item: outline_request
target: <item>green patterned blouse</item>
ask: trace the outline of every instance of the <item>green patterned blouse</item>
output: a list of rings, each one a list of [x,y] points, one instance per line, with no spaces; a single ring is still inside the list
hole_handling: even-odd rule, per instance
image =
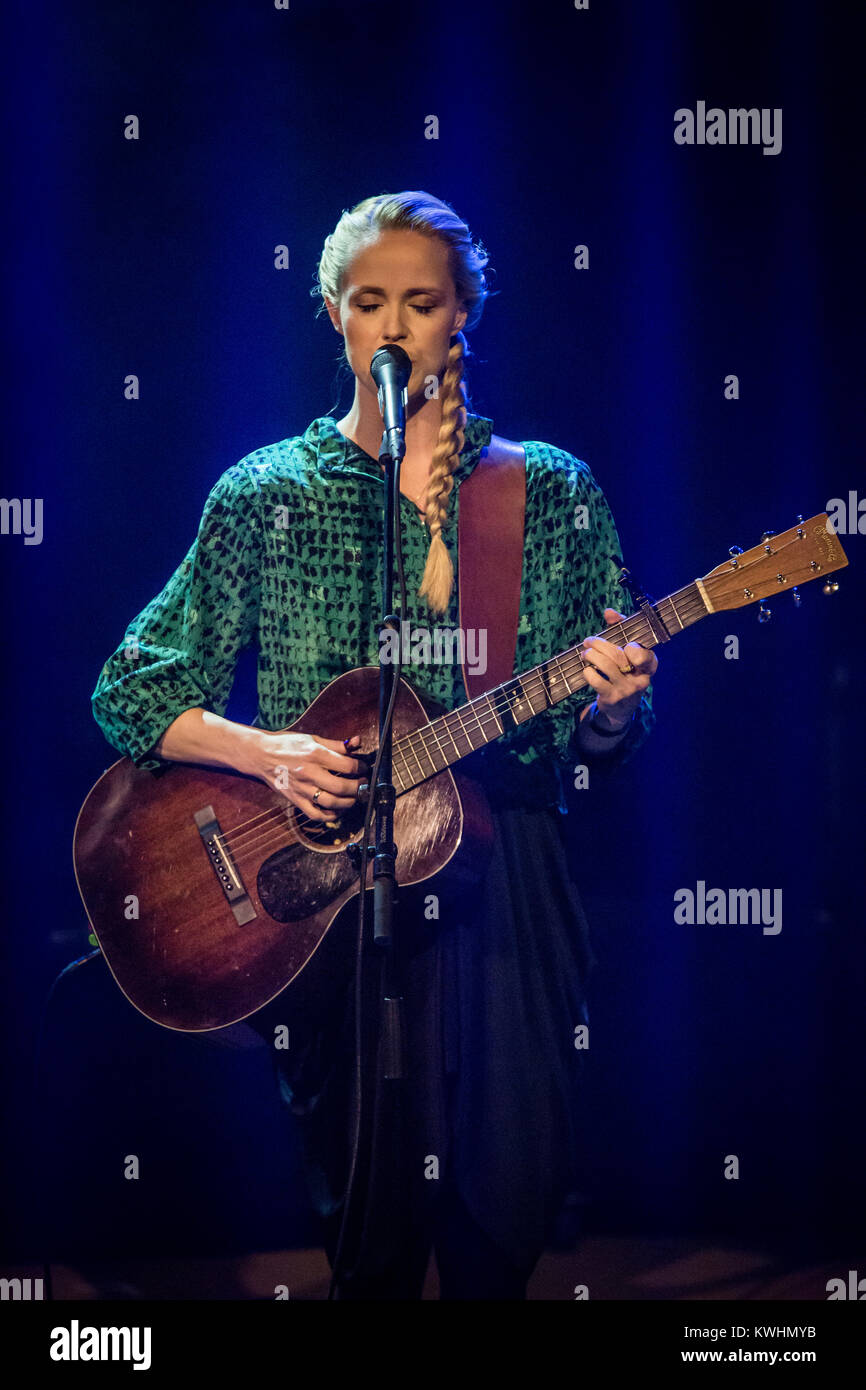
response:
[[[111,744],[142,767],[160,767],[153,746],[177,715],[194,706],[225,714],[240,652],[250,646],[257,651],[258,712],[249,722],[273,731],[293,723],[330,680],[354,666],[378,664],[383,476],[379,463],[340,433],[332,416],[315,419],[303,434],[254,451],[224,473],[209,493],[196,540],[160,594],[130,623],[125,637],[102,669],[92,698],[95,718]],[[519,674],[605,627],[603,609],[627,604],[612,557],[622,554],[614,522],[602,492],[585,463],[548,443],[525,442],[527,477],[525,552],[515,670]],[[578,764],[618,766],[644,741],[654,720],[648,691],[624,740],[594,760],[575,750],[576,723],[583,703],[595,695],[588,686],[473,756],[495,805],[564,806],[563,788]],[[448,612],[434,620],[418,594],[429,545],[429,531],[411,501],[402,497],[403,546],[411,629],[458,628],[458,573]],[[404,665],[403,676],[422,693],[451,710],[466,701],[459,662],[442,661],[443,644],[436,644],[428,661]],[[492,421],[469,412],[444,538],[457,571],[457,523],[461,483],[469,476],[492,433]]]

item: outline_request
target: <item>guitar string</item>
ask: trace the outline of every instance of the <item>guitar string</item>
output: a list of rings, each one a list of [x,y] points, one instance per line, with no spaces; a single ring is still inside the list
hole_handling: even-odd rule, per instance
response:
[[[696,582],[693,583],[659,601],[655,606],[658,614],[667,606],[669,618],[672,613],[679,627],[671,629],[671,636],[705,613],[707,609]],[[604,634],[597,634],[607,640],[617,641],[624,636],[630,641],[638,637],[650,637],[651,641],[643,645],[656,646],[657,642],[645,616],[642,612],[638,612],[607,629]],[[454,743],[448,722],[456,716],[464,734],[463,719],[460,711],[452,711],[427,726],[407,736],[405,741],[412,755],[419,761],[415,752],[415,740],[419,739],[425,755],[429,755],[431,745],[428,741],[428,731],[433,731],[433,743],[443,752],[434,728],[440,724]],[[536,682],[531,694],[526,695],[531,706],[533,695],[539,691],[538,681],[543,685],[543,677],[534,673],[555,666],[561,666],[565,658],[573,660],[577,651],[576,647],[560,657],[555,657],[519,677],[513,677],[506,685],[517,681],[524,690],[528,679]],[[777,543],[776,550],[754,559],[741,568],[743,573],[800,541],[802,538],[795,529],[785,543]],[[483,695],[462,708],[475,712],[473,705],[488,699]],[[804,533],[809,523],[804,521],[798,529]],[[578,658],[581,671],[585,668],[585,663]],[[506,696],[505,712],[510,708]],[[810,577],[817,577],[817,571],[813,576],[807,576],[806,583]],[[541,713],[543,708],[532,713]],[[434,771],[443,770],[436,768],[434,762]],[[776,542],[783,541],[780,536]]]
[[[233,858],[246,857],[252,849],[260,849],[278,829],[281,836],[287,835],[290,824],[296,831],[308,824],[313,825],[324,839],[326,833],[324,824],[300,812],[292,818],[292,811],[299,811],[291,802],[284,806],[276,806],[221,836],[221,841],[231,850]],[[431,765],[431,770],[425,773],[413,745],[412,752],[425,780],[475,750],[473,744],[461,752],[450,729],[448,735],[457,753],[457,757],[449,762],[444,748],[435,731],[435,724],[431,724],[420,730],[415,730],[398,740],[394,749],[395,757],[401,761],[407,774],[411,776],[407,757],[400,751],[405,743],[411,744],[420,736],[424,754]],[[461,727],[456,737],[470,738],[463,719],[463,712],[470,708],[475,721],[471,734],[475,734],[479,729],[486,734],[485,726],[493,722],[498,729],[500,725],[499,715],[513,711],[513,707],[506,694],[496,696],[492,691],[467,704],[459,711],[450,711],[434,723],[441,723],[457,717]],[[575,649],[570,650],[542,665],[547,666],[554,664],[559,668],[559,676],[568,684],[570,675],[582,675],[588,663],[582,660]],[[534,715],[549,707],[544,680],[534,669],[512,680],[519,683],[531,708],[534,696],[543,692],[545,696],[545,706],[533,711]],[[626,623],[630,623],[646,635],[650,635],[644,615],[637,614],[622,622],[623,635],[632,636],[626,632]],[[432,756],[434,751],[447,758],[443,768],[437,767]],[[278,826],[265,823],[274,820],[289,823]],[[692,610],[697,612],[704,607],[702,602]],[[693,615],[682,609],[687,620]],[[474,707],[477,703],[481,708],[481,715]],[[607,632],[614,636],[613,627]],[[255,832],[251,827],[258,822]],[[427,739],[432,734],[432,743]],[[570,690],[569,695],[577,691]]]
[[[512,706],[506,693],[498,694],[493,689],[453,711],[449,711],[427,725],[408,732],[395,741],[395,754],[404,747],[414,754],[419,740],[426,755],[436,745],[442,751],[436,732],[436,725],[442,722],[451,738],[451,731],[448,722],[456,720],[461,725],[462,735],[466,734],[464,716],[467,710],[475,722],[476,727],[490,721],[492,709],[499,713],[508,713]],[[507,685],[519,682],[529,701],[545,687],[542,674],[537,674],[541,669],[555,664],[566,678],[575,669],[573,664],[576,659],[581,672],[586,667],[574,648],[542,664],[537,668],[531,668],[520,677],[511,677]],[[605,640],[626,635],[631,640],[632,634],[626,632],[626,624],[638,619],[635,625],[643,634],[647,636],[646,622],[641,614],[632,615],[621,624],[614,625],[605,633]],[[283,812],[280,806],[261,813],[246,822],[241,822],[227,834],[232,836],[252,826],[264,816],[270,815],[273,809]],[[483,708],[486,701],[487,706],[483,719],[479,719],[477,707]],[[399,753],[408,773],[408,758]],[[310,817],[303,817],[315,825],[322,824]]]
[[[419,743],[429,762],[431,751],[445,752],[436,730],[440,724],[451,742],[457,747],[451,726],[459,725],[457,737],[468,738],[467,728],[473,733],[499,715],[508,713],[514,708],[508,693],[497,687],[457,709],[447,712],[427,725],[408,732],[395,742],[394,753],[404,765],[407,775],[412,776],[404,749],[415,757]],[[512,677],[506,685],[520,685],[528,704],[545,690],[545,682],[541,670],[555,666],[558,670],[547,675],[554,681],[561,678],[569,684],[569,677],[577,672],[581,675],[587,664],[574,648],[516,677]],[[637,614],[606,630],[605,639],[626,635],[631,641],[635,635],[652,636],[642,614]],[[231,839],[274,811],[283,814],[285,807],[274,807],[247,822],[242,822],[225,834]],[[298,818],[300,823],[307,821],[319,827],[323,824],[301,814]],[[467,711],[474,721],[474,726],[467,725],[465,716]],[[425,778],[434,772],[444,770],[434,765],[432,771],[424,774]],[[471,751],[471,747],[457,754],[461,758]],[[634,633],[627,630],[626,623],[637,629]],[[701,603],[692,610],[697,612],[704,607]],[[536,713],[550,706],[546,703]]]
[[[437,768],[431,754],[434,749],[446,757],[436,729],[438,725],[446,733],[458,754],[457,761],[475,749],[471,746],[461,753],[448,723],[455,720],[460,725],[458,736],[469,738],[463,716],[470,711],[479,730],[499,713],[510,713],[512,709],[507,693],[496,694],[489,692],[405,735],[395,745],[394,752],[411,778],[408,755],[414,758],[423,774],[417,751],[419,743],[425,757],[432,765],[432,772],[423,775],[422,781],[445,768]],[[567,685],[576,661],[579,673],[585,670],[586,664],[573,648],[558,657],[551,658],[521,676],[513,677],[505,685],[518,684],[531,708],[535,694],[547,694],[543,672],[555,665]],[[257,825],[261,828],[276,816],[282,820],[294,809],[293,825],[298,830],[310,825],[324,837],[325,824],[308,816],[290,802],[284,806],[273,807],[239,824],[220,838],[230,847],[239,844]],[[695,582],[661,600],[655,606],[659,614],[665,605],[671,610],[681,630],[687,625],[680,617],[680,611],[689,623],[707,610]],[[654,636],[643,613],[638,612],[610,627],[596,637],[617,642],[624,636],[630,642],[640,635]],[[796,533],[769,555],[759,556],[742,568],[743,573],[803,538]],[[489,710],[480,718],[474,706],[485,702]],[[546,703],[532,715],[550,706]],[[805,521],[799,529],[803,531],[809,523]],[[452,765],[446,758],[445,767]]]
[[[263,831],[266,827],[265,823],[272,819],[276,814],[281,820],[285,819],[294,812],[293,825],[294,829],[299,829],[308,823],[313,825],[318,833],[324,833],[324,826],[322,822],[314,821],[309,816],[298,814],[298,808],[291,803],[288,803],[280,807],[274,807],[265,812],[261,813],[247,822],[242,823],[232,831],[228,832],[226,836],[221,837],[221,839],[230,841],[237,830],[241,829],[245,826],[249,827],[258,821]],[[706,609],[695,583],[686,589],[678,593],[660,601],[655,606],[656,612],[660,614],[665,603],[671,608],[679,623],[679,630],[684,630],[686,624],[681,621],[679,612],[673,602],[674,597],[684,600],[688,596],[689,601],[687,606],[683,602],[682,612],[689,622],[693,621],[695,616],[702,617]],[[535,668],[530,672],[525,673],[522,677],[513,677],[511,681],[518,681],[522,684],[523,682],[531,677],[536,683],[538,688],[544,688],[543,676],[539,673],[555,663],[560,663],[567,659],[570,664],[569,670],[575,670],[575,663],[580,672],[584,672],[586,664],[577,654],[577,648],[573,648],[558,658],[552,658]],[[627,624],[632,622],[636,619],[640,620],[643,615],[639,613],[633,615],[619,624],[614,625],[603,634],[605,640],[609,640],[627,632]],[[266,844],[271,837],[271,832],[265,835],[264,840],[249,843],[241,850],[238,856],[238,862],[248,859],[252,853],[254,848],[260,849],[262,844]],[[421,736],[421,741],[426,753],[429,750],[426,741],[427,734],[426,730],[432,732],[435,741],[439,747],[439,752],[443,751],[436,735],[434,725],[427,725],[425,731]],[[303,841],[293,836],[291,843],[298,850],[302,850],[306,848]],[[810,575],[806,575],[803,580],[798,580],[797,583],[807,582],[811,579],[818,577],[819,570],[817,570]],[[285,835],[285,829],[280,834],[280,835],[274,842],[276,848]],[[801,533],[796,539],[802,539],[802,532],[810,523],[806,522],[801,524]],[[459,715],[459,711],[451,711],[448,715],[439,717],[443,719],[456,715]],[[434,771],[429,775],[435,775],[436,772],[445,769],[436,769],[434,763]],[[402,738],[395,747],[395,751],[403,742]],[[416,736],[422,731],[413,731],[412,737]],[[480,700],[484,700],[487,696],[475,697]],[[654,646],[657,644],[654,639],[649,645]],[[694,595],[698,595],[698,601],[694,602]],[[793,538],[787,544],[794,544]],[[490,716],[485,716],[485,720],[489,717],[495,717],[491,714]],[[479,726],[481,726],[482,721],[478,720]],[[445,767],[450,766],[446,761]],[[405,788],[406,792],[412,788]],[[497,695],[496,700],[501,699]],[[541,709],[536,713],[542,713]],[[470,705],[476,702],[469,702]],[[408,772],[408,764],[405,764],[407,768]],[[770,552],[774,554],[778,552]],[[462,717],[460,721],[462,724]],[[545,705],[544,708],[549,706]]]
[[[456,720],[460,726],[456,737],[468,739],[480,729],[486,735],[486,726],[492,722],[499,728],[499,715],[514,712],[507,693],[497,694],[492,690],[457,710],[449,712],[430,724],[401,737],[394,746],[395,760],[401,762],[407,775],[413,777],[407,756],[402,750],[407,745],[418,765],[424,780],[475,750],[470,740],[469,747],[461,751],[448,723]],[[532,714],[537,714],[549,707],[544,677],[536,673],[555,664],[559,674],[553,674],[553,681],[561,677],[568,686],[572,675],[581,676],[589,663],[580,658],[576,648],[569,650],[505,684],[519,684],[531,709],[534,696],[544,694],[545,704]],[[253,843],[241,844],[249,835],[267,828],[264,823],[276,818],[283,822],[294,809],[297,813],[291,822],[297,830],[311,824],[324,838],[325,824],[301,812],[290,803],[273,807],[222,835],[219,839],[233,852],[247,853]],[[608,629],[606,637],[626,636],[632,641],[634,635],[653,636],[643,615],[639,613]],[[436,730],[436,725],[442,725],[457,753],[457,758],[449,761]],[[683,615],[688,622],[695,614],[705,610],[703,601],[690,605],[690,611],[681,605]],[[418,740],[425,758],[432,766],[425,773],[417,754]],[[443,768],[437,767],[433,757],[434,752],[446,758]],[[469,710],[475,722],[469,731],[463,717]],[[260,837],[256,835],[255,846],[260,845]],[[668,600],[662,600],[656,607],[660,608]],[[629,633],[627,624],[637,630]],[[281,827],[281,833],[285,834],[287,827]]]
[[[466,704],[459,710],[451,711],[421,729],[412,730],[394,742],[394,760],[402,763],[407,776],[412,776],[407,753],[411,753],[421,770],[421,764],[417,754],[419,743],[425,757],[432,762],[431,753],[438,749],[439,753],[444,753],[443,745],[436,732],[436,726],[441,723],[460,758],[472,751],[472,746],[461,752],[455,738],[468,738],[469,734],[464,717],[467,710],[475,722],[470,726],[472,735],[492,722],[498,722],[497,715],[505,714],[513,708],[506,695],[496,695],[492,691]],[[275,812],[282,816],[286,809],[280,806],[271,808],[246,822],[242,822],[220,838],[234,846],[262,820]],[[528,672],[519,679],[528,703],[545,688],[542,676],[534,676],[530,681]],[[570,657],[568,666],[564,656],[554,659],[560,668],[561,677],[568,685],[568,676],[574,668],[575,657]],[[321,828],[323,823],[301,813],[296,820],[299,825],[308,822]],[[449,719],[453,723],[455,719],[460,726],[453,734]],[[585,664],[577,658],[580,671],[585,670]],[[444,770],[433,765],[433,772]]]

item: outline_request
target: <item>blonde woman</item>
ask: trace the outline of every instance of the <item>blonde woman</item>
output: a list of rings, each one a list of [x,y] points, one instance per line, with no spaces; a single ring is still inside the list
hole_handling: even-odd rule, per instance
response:
[[[144,767],[175,760],[236,769],[272,785],[312,820],[326,820],[354,805],[362,772],[351,727],[342,741],[283,732],[341,670],[377,664],[383,474],[378,461],[382,422],[369,362],[380,346],[397,343],[412,360],[401,484],[401,521],[411,627],[458,627],[456,527],[460,490],[491,438],[492,421],[470,411],[463,374],[469,340],[488,295],[484,249],[449,205],[422,191],[370,197],[343,214],[324,246],[314,291],[343,342],[355,393],[347,414],[315,418],[303,433],[253,452],[219,478],[208,498],[197,539],[164,590],[139,614],[101,673],[93,698],[95,717],[111,743]],[[575,765],[618,767],[637,749],[652,725],[650,682],[658,664],[652,651],[596,639],[586,649],[588,687],[474,755],[493,810],[495,837],[491,863],[477,892],[430,921],[416,895],[403,890],[397,908],[407,952],[404,987],[410,1075],[405,1109],[396,1117],[372,1079],[359,1175],[366,1217],[361,1259],[355,1229],[339,1298],[419,1299],[432,1247],[444,1299],[521,1299],[564,1197],[574,1188],[581,1129],[575,1029],[586,1020],[585,990],[592,959],[585,920],[560,833],[563,788]],[[619,539],[604,496],[585,464],[553,445],[525,440],[526,504],[523,573],[515,671],[536,665],[617,620]],[[281,1091],[299,1123],[314,1205],[323,1218],[326,1249],[333,1258],[349,1164],[353,1058],[351,962],[332,1006],[278,1058]],[[240,652],[251,645],[258,651],[258,713],[252,726],[223,718]],[[459,664],[432,663],[403,669],[419,692],[452,709],[465,701]],[[369,1181],[369,1132],[376,1115],[376,1180]],[[136,638],[136,662],[127,660],[130,637]]]

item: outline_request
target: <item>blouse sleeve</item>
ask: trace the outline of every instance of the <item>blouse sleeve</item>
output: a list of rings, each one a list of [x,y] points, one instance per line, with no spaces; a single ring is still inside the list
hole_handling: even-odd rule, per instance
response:
[[[622,557],[620,540],[608,502],[587,465],[567,455],[573,510],[569,535],[566,545],[562,611],[567,630],[562,637],[572,645],[588,636],[604,636],[607,627],[603,610],[610,608],[628,615],[633,607],[628,593],[619,582]],[[608,751],[591,754],[578,745],[578,726],[583,708],[596,698],[596,690],[588,686],[567,703],[572,716],[565,752],[565,757],[598,769],[613,769],[625,763],[644,742],[654,724],[651,686],[645,691],[626,735]]]
[[[240,652],[255,642],[258,628],[262,535],[259,499],[254,479],[242,463],[224,473],[209,494],[195,541],[162,591],[131,621],[123,640],[102,668],[92,698],[94,718],[110,743],[140,766],[156,768],[162,764],[152,750],[166,729],[186,709],[201,707],[222,715],[227,705]]]

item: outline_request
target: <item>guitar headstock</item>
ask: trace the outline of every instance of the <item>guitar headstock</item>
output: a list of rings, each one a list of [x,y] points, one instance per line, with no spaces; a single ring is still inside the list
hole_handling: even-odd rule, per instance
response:
[[[827,575],[847,565],[848,561],[837,535],[828,525],[828,517],[825,511],[777,535],[768,533],[766,539],[751,549],[735,554],[697,582],[713,612],[739,608]]]

